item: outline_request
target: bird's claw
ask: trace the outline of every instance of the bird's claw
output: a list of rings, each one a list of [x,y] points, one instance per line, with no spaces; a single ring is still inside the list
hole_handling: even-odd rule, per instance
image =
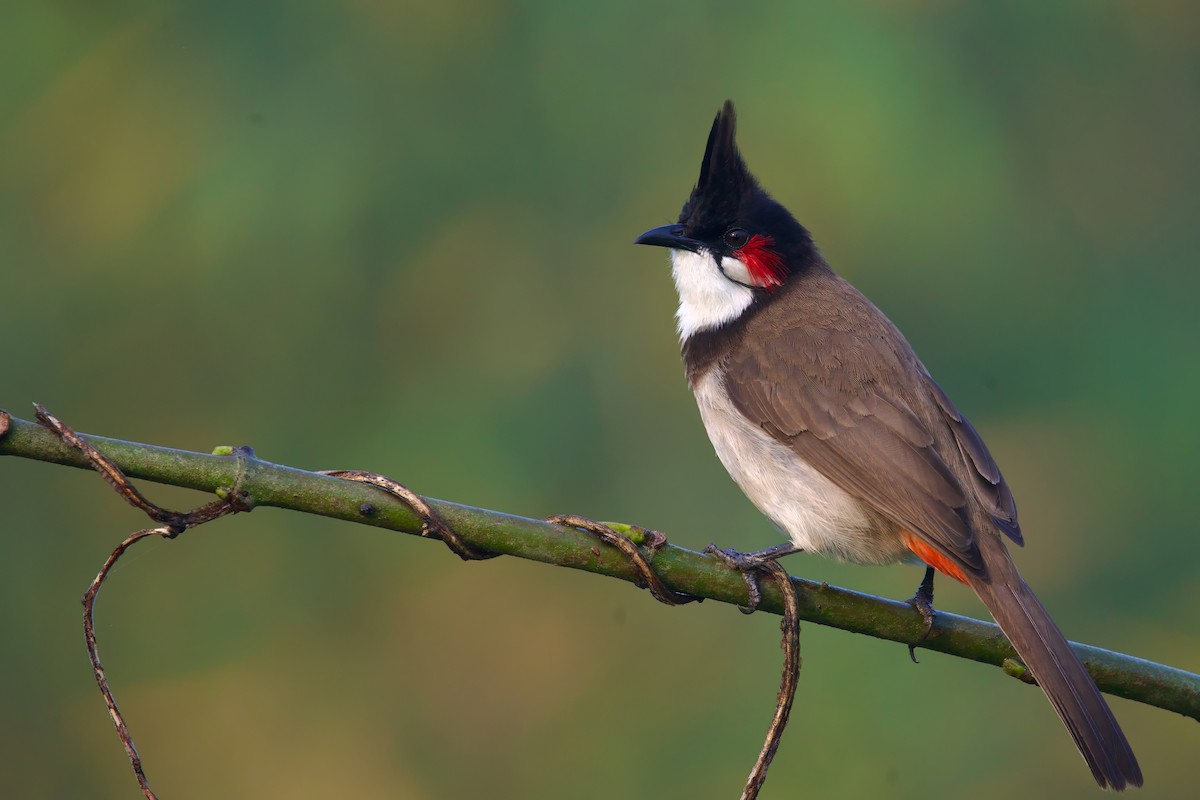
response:
[[[763,550],[749,553],[742,553],[731,548],[727,549],[718,548],[715,544],[707,545],[704,552],[715,556],[728,566],[741,574],[748,588],[748,602],[746,606],[737,606],[743,614],[753,614],[761,602],[761,590],[759,586],[758,573],[766,564],[776,561],[783,556],[799,551],[792,543],[786,543]]]
[[[924,621],[924,628],[922,633],[915,642],[908,644],[910,659],[915,663],[920,663],[915,655],[915,647],[928,639],[932,630],[935,621],[936,611],[933,606],[933,588],[934,570],[932,566],[927,566],[925,577],[915,593],[907,602],[911,605],[921,614]]]

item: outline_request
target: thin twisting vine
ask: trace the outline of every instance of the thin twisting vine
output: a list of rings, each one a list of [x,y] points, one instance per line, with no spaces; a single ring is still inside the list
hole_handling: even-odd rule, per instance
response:
[[[40,405],[35,404],[38,422],[54,432],[63,442],[80,451],[94,468],[122,499],[145,513],[156,522],[167,523],[158,527],[140,530],[128,536],[113,550],[83,596],[83,617],[85,640],[94,675],[120,739],[125,749],[140,788],[148,800],[157,800],[150,786],[128,726],[117,704],[99,655],[94,624],[95,601],[111,570],[126,551],[137,542],[153,535],[172,540],[186,530],[230,514],[252,510],[250,499],[240,486],[233,486],[218,500],[187,512],[177,512],[159,507],[144,497],[113,462]],[[239,460],[253,453],[247,450],[234,450]]]

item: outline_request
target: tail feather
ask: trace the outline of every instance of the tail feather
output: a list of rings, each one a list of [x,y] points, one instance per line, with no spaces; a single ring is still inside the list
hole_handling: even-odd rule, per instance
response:
[[[1074,740],[1100,787],[1121,791],[1128,786],[1142,786],[1143,780],[1141,770],[1125,736],[1091,677],[1041,603],[1020,575],[1000,544],[1000,550],[986,549],[987,579],[968,575],[968,583],[988,608],[1022,660],[1030,670]]]

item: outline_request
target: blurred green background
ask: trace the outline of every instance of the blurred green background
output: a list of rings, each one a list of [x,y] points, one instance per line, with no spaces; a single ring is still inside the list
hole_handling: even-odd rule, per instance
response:
[[[894,319],[990,443],[1018,497],[1029,545],[1018,562],[1070,637],[1188,668],[1200,668],[1200,542],[1196,535],[1200,132],[1200,9],[1188,3],[704,2],[630,2],[126,2],[17,2],[0,27],[0,405],[28,419],[36,399],[81,431],[204,451],[218,444],[252,444],[265,459],[305,467],[381,470],[430,495],[533,516],[570,512],[658,527],[680,545],[768,546],[779,540],[716,463],[682,376],[673,326],[674,295],[664,255],[629,244],[642,230],[674,219],[696,176],[711,116],[727,96],[739,103],[743,152],[766,186],[812,229],[830,260]],[[669,609],[622,583],[509,559],[464,565],[440,546],[372,529],[266,509],[133,550],[98,603],[99,645],[155,788],[166,798],[736,797],[773,708],[780,659],[777,620],[715,604]],[[763,797],[1093,797],[1091,778],[1039,692],[977,665],[929,653],[913,667],[903,647],[806,625],[801,693]],[[0,458],[0,704],[0,782],[9,798],[134,797],[137,788],[91,677],[81,635],[79,597],[112,546],[144,522],[91,474]],[[1147,774],[1146,798],[1196,797],[1196,723],[1166,712],[1113,700]],[[893,597],[910,596],[918,568],[867,569],[799,555],[787,563],[795,574]],[[943,582],[939,607],[983,614],[966,590]],[[195,493],[153,488],[152,497],[182,506],[205,500]]]

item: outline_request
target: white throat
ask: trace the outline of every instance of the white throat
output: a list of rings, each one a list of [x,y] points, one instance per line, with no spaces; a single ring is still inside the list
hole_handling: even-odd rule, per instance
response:
[[[744,263],[731,257],[723,257],[720,270],[713,255],[703,251],[696,253],[684,250],[671,249],[672,273],[680,301],[677,313],[678,329],[681,340],[685,340],[694,333],[718,327],[739,317],[753,301],[754,295],[750,288],[735,281],[751,283],[749,272]]]

